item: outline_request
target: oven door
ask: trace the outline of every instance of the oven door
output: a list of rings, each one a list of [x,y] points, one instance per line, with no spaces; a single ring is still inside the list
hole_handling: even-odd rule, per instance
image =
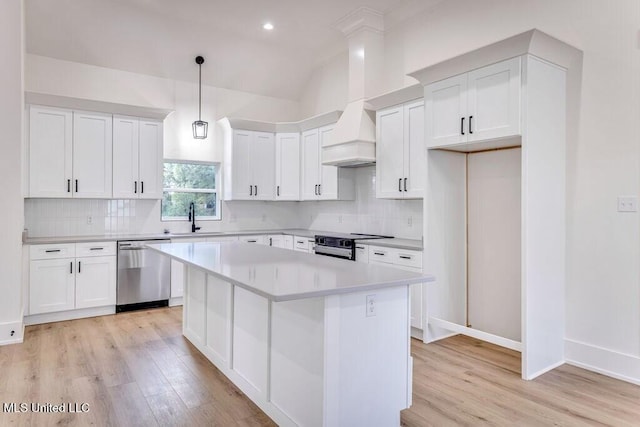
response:
[[[345,259],[355,261],[355,251],[351,248],[341,248],[329,246],[320,245],[316,244],[315,249],[315,254],[320,255],[328,256]]]

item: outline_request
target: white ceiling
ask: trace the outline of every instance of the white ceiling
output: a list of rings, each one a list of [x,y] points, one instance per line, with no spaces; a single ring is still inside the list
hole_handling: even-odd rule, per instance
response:
[[[26,52],[72,61],[187,81],[197,81],[197,67],[194,61],[196,55],[204,55],[203,80],[208,85],[297,100],[312,71],[322,60],[346,48],[346,42],[334,23],[360,6],[367,6],[385,13],[387,24],[402,20],[408,14],[430,7],[441,0],[54,0],[26,0]],[[262,29],[262,23],[272,21],[276,28],[270,33]]]

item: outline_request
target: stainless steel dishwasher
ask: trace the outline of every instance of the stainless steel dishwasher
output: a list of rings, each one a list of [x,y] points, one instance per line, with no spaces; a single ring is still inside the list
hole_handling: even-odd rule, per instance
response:
[[[116,312],[128,311],[147,308],[168,306],[168,301],[170,297],[170,259],[145,247],[146,244],[153,244],[170,243],[169,239],[118,241],[118,267]]]

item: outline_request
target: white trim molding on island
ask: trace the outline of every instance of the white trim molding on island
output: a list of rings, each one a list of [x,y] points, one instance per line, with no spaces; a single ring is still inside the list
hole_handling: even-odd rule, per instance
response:
[[[412,359],[410,355],[410,284],[435,281],[433,276],[379,265],[370,265],[271,247],[233,242],[218,243],[180,243],[153,245],[149,247],[185,264],[183,335],[254,402],[278,424],[284,426],[400,426],[400,410],[411,406],[412,380]]]

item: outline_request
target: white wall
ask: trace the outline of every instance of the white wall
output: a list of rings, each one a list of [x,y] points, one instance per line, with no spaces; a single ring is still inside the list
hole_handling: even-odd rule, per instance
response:
[[[21,340],[22,334],[22,314],[21,310],[22,278],[21,268],[22,262],[22,251],[21,234],[23,226],[22,177],[21,167],[23,122],[23,0],[8,0],[0,2],[0,51],[5,59],[9,58],[0,69],[0,150],[0,182],[2,182],[2,195],[3,207],[0,211],[0,295],[0,343]],[[13,338],[10,330],[16,331]]]
[[[309,117],[329,111],[339,110],[343,110],[347,104],[348,100],[348,76],[349,60],[348,53],[346,51],[329,59],[314,71],[309,81],[304,90],[300,100],[302,112],[304,117]]]
[[[640,383],[640,234],[638,214],[618,213],[615,208],[617,195],[638,195],[640,180],[640,137],[638,123],[640,115],[640,3],[636,0],[519,0],[449,0],[390,29],[385,33],[385,92],[415,83],[408,73],[528,30],[536,28],[584,51],[582,81],[568,84],[581,84],[580,97],[568,112],[567,181],[567,254],[566,323],[567,357],[574,362]],[[313,76],[315,80],[338,79],[332,67],[340,67],[337,60],[323,68],[326,75]],[[314,92],[306,90],[302,105],[315,105]],[[331,97],[323,93],[324,100]]]

